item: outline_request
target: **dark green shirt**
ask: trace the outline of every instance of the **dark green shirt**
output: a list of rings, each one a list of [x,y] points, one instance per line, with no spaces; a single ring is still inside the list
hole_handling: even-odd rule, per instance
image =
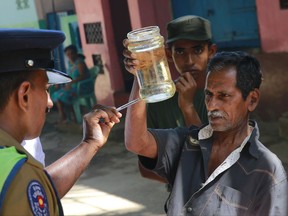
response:
[[[174,96],[164,101],[159,102],[155,103],[151,103],[147,104],[147,124],[148,128],[157,128],[155,129],[164,128],[175,128],[181,126],[186,126],[185,123],[184,117],[178,105],[178,93],[176,92]],[[194,105],[197,112],[203,124],[208,123],[206,106],[205,105],[205,101],[204,91],[199,89],[196,93],[194,100]]]

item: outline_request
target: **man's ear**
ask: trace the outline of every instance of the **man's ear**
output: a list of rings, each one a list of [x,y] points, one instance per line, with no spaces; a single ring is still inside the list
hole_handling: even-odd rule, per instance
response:
[[[254,90],[250,92],[247,98],[248,102],[247,100],[248,104],[248,109],[250,112],[254,111],[257,106],[259,102],[260,97],[260,93],[259,89],[254,89]]]
[[[171,49],[166,47],[165,49],[167,60],[167,61],[172,62],[173,62],[172,53]]]
[[[18,89],[17,94],[17,100],[19,107],[25,111],[26,110],[28,110],[29,106],[29,101],[31,89],[31,83],[26,81],[24,82],[22,82]]]
[[[216,44],[212,44],[209,48],[209,58],[212,58],[215,54],[217,52],[217,48]]]

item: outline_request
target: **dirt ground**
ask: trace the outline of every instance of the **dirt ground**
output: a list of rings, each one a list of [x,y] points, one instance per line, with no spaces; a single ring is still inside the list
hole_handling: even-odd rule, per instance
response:
[[[94,215],[111,216],[115,215],[128,216],[165,216],[163,207],[168,194],[167,190],[164,184],[154,181],[142,178],[139,173],[137,163],[137,157],[133,154],[127,151],[124,145],[124,118],[121,122],[113,128],[107,143],[97,154],[93,159],[89,166],[67,195],[62,200],[65,215],[71,216],[80,215]],[[81,126],[73,123],[67,124],[57,125],[57,112],[53,111],[48,114],[46,123],[41,136],[44,151],[46,154],[46,164],[48,165],[59,158],[78,144],[82,138],[82,131]],[[276,121],[258,121],[261,132],[260,140],[278,156],[282,161],[288,171],[288,140],[279,136],[279,123]]]
[[[286,112],[288,112],[288,99],[287,101],[288,87],[287,85],[288,81],[288,53],[271,53],[251,52],[260,61],[264,79],[261,86],[261,98],[260,103],[255,112],[259,118],[264,121],[276,121]]]
[[[139,173],[137,163],[137,156],[127,151],[124,145],[124,118],[120,124],[114,126],[107,143],[97,154],[92,160],[90,164],[83,174],[67,195],[61,200],[65,215],[69,216],[82,215],[92,215],[111,216],[115,215],[130,216],[164,216],[164,204],[167,197],[168,193],[164,184],[142,178]],[[52,111],[48,114],[46,123],[42,132],[41,140],[46,157],[46,166],[59,158],[78,144],[82,138],[82,131],[81,126],[73,123],[56,125],[57,117],[57,113]]]

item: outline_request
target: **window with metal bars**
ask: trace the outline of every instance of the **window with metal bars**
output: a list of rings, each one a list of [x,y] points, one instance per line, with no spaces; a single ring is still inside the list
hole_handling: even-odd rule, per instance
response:
[[[103,39],[102,30],[101,22],[97,22],[95,23],[88,23],[84,24],[84,29],[86,41],[87,44],[101,44],[103,43]]]

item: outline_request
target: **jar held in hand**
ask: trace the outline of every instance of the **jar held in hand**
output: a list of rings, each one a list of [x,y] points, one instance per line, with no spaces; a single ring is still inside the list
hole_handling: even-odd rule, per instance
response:
[[[164,38],[160,35],[160,31],[158,26],[149,26],[132,31],[127,34],[129,41],[128,49],[132,52],[135,53],[140,63],[136,75],[140,88],[140,97],[148,103],[159,102],[167,99],[173,96],[175,92],[175,86],[171,76],[165,52],[164,42]]]

